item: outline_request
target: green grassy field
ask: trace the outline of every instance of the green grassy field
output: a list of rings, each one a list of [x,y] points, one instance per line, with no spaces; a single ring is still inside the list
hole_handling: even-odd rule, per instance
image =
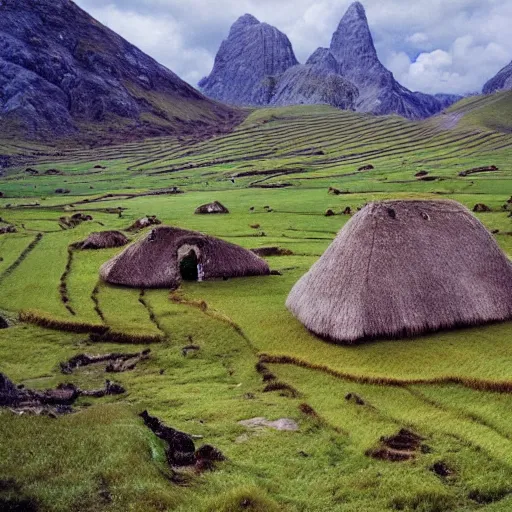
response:
[[[0,235],[0,313],[15,322],[13,327],[0,331],[0,371],[27,387],[45,389],[70,380],[85,389],[101,386],[106,378],[102,367],[90,367],[62,376],[58,364],[79,353],[152,350],[151,358],[132,371],[115,376],[128,393],[96,400],[80,398],[77,413],[57,419],[14,415],[9,410],[0,410],[0,509],[54,511],[332,511],[355,512],[397,510],[431,512],[458,510],[508,511],[512,509],[512,430],[509,419],[512,395],[491,390],[512,385],[512,323],[439,333],[408,340],[382,340],[354,347],[333,346],[312,336],[283,306],[291,288],[325,250],[350,217],[341,213],[348,205],[353,211],[370,201],[391,198],[452,198],[470,207],[483,202],[493,211],[477,215],[507,254],[512,257],[512,219],[503,207],[512,194],[512,136],[505,116],[492,115],[492,108],[503,110],[508,98],[498,95],[491,100],[470,98],[450,109],[447,116],[463,112],[449,130],[443,117],[417,124],[395,117],[373,117],[316,106],[254,111],[233,133],[202,142],[162,138],[96,149],[54,148],[7,144],[1,146],[3,154],[28,155],[37,176],[24,172],[28,164],[5,170],[0,182],[0,218],[18,228],[15,234]],[[154,214],[166,224],[202,231],[248,248],[278,246],[291,250],[293,255],[268,258],[269,265],[283,275],[186,284],[173,295],[167,290],[130,290],[99,283],[98,267],[119,250],[73,251],[68,275],[68,246],[95,231],[127,228],[135,219]],[[166,465],[163,444],[145,427],[137,414],[146,409],[169,424],[218,447],[228,458],[214,471],[191,476],[179,485]],[[369,457],[366,452],[404,427],[422,436],[424,449],[408,462],[392,462]],[[300,431],[248,430],[237,422],[257,417],[295,419]],[[87,335],[61,330],[104,325],[122,342],[92,342]],[[296,391],[264,391],[266,385],[254,366],[262,359],[278,380]],[[232,213],[219,216],[193,215],[197,205],[220,200]],[[58,218],[78,212],[89,213],[94,220],[64,231]],[[61,329],[46,329],[16,319],[21,311],[48,319]],[[461,170],[496,164],[498,171],[460,177]],[[150,196],[150,192],[178,186],[184,194]],[[181,348],[193,341],[201,350],[184,358]],[[350,392],[362,397],[364,406],[344,399]],[[442,463],[450,472],[442,477],[432,469]],[[419,180],[414,174],[426,170],[431,181]],[[66,304],[59,288],[64,279],[67,292]],[[61,175],[45,175],[47,169],[57,169]],[[339,195],[328,194],[329,186],[342,191]],[[56,194],[58,188],[70,189],[68,194]],[[374,170],[357,171],[370,163]],[[328,208],[338,215],[325,217]]]

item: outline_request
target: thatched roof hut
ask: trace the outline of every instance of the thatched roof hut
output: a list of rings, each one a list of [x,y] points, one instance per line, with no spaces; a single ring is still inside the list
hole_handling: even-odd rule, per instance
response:
[[[103,280],[112,284],[148,288],[176,288],[182,280],[198,280],[198,267],[201,263],[204,274],[203,279],[228,278],[262,275],[268,275],[270,271],[267,263],[250,251],[225,241],[196,232],[172,227],[163,226],[154,229],[145,237],[133,244],[101,267],[100,274]]]
[[[195,210],[195,214],[228,214],[229,210],[223,205],[217,201],[213,201],[215,202],[200,206]]]
[[[75,248],[83,250],[94,249],[101,249],[121,247],[127,244],[129,240],[124,234],[118,231],[105,231],[99,232],[92,233],[84,240],[73,245]]]
[[[387,201],[367,205],[348,222],[325,253],[299,281],[292,290],[287,301],[287,307],[309,329],[323,338],[342,343],[354,343],[360,340],[381,337],[405,337],[443,329],[512,319],[512,265],[485,227],[463,206],[453,201]]]

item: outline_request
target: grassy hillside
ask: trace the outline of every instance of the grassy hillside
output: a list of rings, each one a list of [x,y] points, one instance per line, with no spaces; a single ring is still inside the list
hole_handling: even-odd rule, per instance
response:
[[[69,375],[60,374],[59,363],[77,354],[152,349],[151,358],[132,371],[114,375],[128,391],[118,398],[80,399],[77,413],[56,419],[15,415],[0,409],[0,507],[25,506],[25,510],[127,511],[344,511],[509,511],[512,506],[512,431],[508,420],[512,394],[491,391],[512,387],[512,323],[507,323],[439,333],[408,340],[382,340],[355,347],[333,346],[311,335],[283,306],[290,289],[325,250],[350,217],[341,213],[349,206],[353,212],[368,201],[390,198],[452,198],[470,207],[484,202],[492,211],[476,214],[508,255],[512,257],[512,219],[503,207],[512,192],[512,134],[481,129],[462,122],[448,131],[435,123],[411,123],[400,118],[367,116],[321,107],[295,107],[254,111],[233,133],[206,140],[160,138],[94,150],[69,149],[57,155],[50,149],[31,156],[36,175],[26,173],[26,165],[8,169],[0,182],[0,217],[19,232],[0,236],[0,313],[15,320],[20,311],[32,314],[23,318],[50,321],[56,329],[46,329],[25,321],[0,332],[0,369],[17,383],[42,390],[70,380],[85,389],[99,387],[107,377],[103,367],[88,367]],[[98,267],[119,251],[114,249],[68,253],[68,246],[94,231],[125,228],[144,215],[155,215],[166,224],[203,231],[248,248],[279,246],[294,254],[268,258],[269,265],[283,275],[186,284],[177,291],[125,289],[98,283]],[[179,480],[166,464],[163,444],[145,427],[137,414],[146,408],[169,424],[218,447],[229,458],[215,470]],[[422,436],[421,446],[410,460],[397,463],[368,456],[387,437],[404,428]],[[299,432],[248,429],[237,422],[254,417],[291,418],[299,424]],[[107,326],[126,343],[94,342],[87,335],[63,331],[80,325]],[[218,216],[193,215],[197,205],[220,200],[232,213]],[[68,231],[59,227],[59,218],[76,212],[89,213],[94,219]],[[462,177],[460,171],[494,164],[499,170]],[[201,349],[184,357],[181,349],[192,342]],[[178,186],[184,194],[149,194]],[[64,280],[68,300],[64,303],[61,285]],[[418,171],[426,171],[428,180],[416,178]],[[68,194],[56,194],[58,187],[70,190]],[[328,192],[329,186],[341,192],[338,196]],[[345,397],[356,394],[362,403]],[[44,174],[54,168],[61,174]],[[328,208],[337,215],[325,217]]]
[[[455,117],[460,118],[459,125],[463,127],[472,128],[481,128],[508,133],[512,133],[512,91],[505,91],[491,95],[471,97],[461,101],[448,109],[448,113]]]

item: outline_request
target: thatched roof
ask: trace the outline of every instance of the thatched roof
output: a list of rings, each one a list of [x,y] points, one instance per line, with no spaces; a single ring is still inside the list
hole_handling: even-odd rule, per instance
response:
[[[287,301],[287,307],[309,329],[320,336],[340,343],[353,343],[359,340],[380,337],[404,337],[459,326],[468,326],[512,319],[512,265],[483,225],[463,206],[453,201],[387,201],[367,205],[348,222],[325,253],[299,281],[292,290]]]
[[[204,280],[261,275],[267,275],[271,272],[266,262],[248,250],[225,241],[199,233],[172,227],[163,226],[154,229],[145,237],[129,246],[125,250],[102,266],[100,272],[102,279],[109,283],[134,287],[153,288],[175,288],[181,283],[180,263],[192,250],[195,254],[199,263],[203,264]]]
[[[225,214],[230,213],[228,209],[218,201],[213,201],[215,202],[200,206],[195,210],[195,214]]]
[[[96,232],[91,234],[84,240],[73,245],[75,248],[83,250],[92,249],[100,249],[121,247],[127,244],[129,240],[124,234],[118,231],[105,231],[101,232]]]

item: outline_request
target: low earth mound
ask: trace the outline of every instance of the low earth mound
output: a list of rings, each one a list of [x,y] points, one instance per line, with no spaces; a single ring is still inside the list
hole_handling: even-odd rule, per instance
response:
[[[96,232],[91,234],[84,240],[75,244],[74,243],[74,248],[82,250],[97,249],[101,249],[121,247],[127,244],[129,240],[124,234],[118,231],[104,231],[102,232]]]

